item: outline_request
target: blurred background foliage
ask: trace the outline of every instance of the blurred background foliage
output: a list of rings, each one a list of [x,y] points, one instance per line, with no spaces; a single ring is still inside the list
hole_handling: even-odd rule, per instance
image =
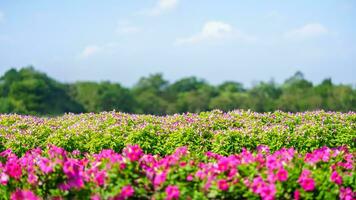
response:
[[[278,84],[273,81],[267,82],[260,82],[249,88],[245,88],[240,82],[228,81],[216,86],[210,84],[204,80],[196,77],[187,77],[172,83],[164,79],[162,74],[153,74],[142,78],[131,88],[127,88],[117,83],[107,82],[87,82],[61,83],[31,67],[26,67],[19,70],[11,69],[4,73],[0,79],[0,113],[13,113],[37,115],[58,115],[69,112],[75,113],[109,111],[114,110],[129,113],[140,113],[160,115],[187,112],[198,112],[219,109],[225,111],[236,109],[249,109],[259,112],[265,112],[277,110],[296,112],[310,110],[345,111],[356,111],[356,89],[350,85],[335,84],[328,78],[316,85],[305,79],[301,72],[297,72],[282,84]]]

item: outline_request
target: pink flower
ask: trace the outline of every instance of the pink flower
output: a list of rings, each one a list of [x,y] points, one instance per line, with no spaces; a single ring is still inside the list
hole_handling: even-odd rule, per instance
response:
[[[238,172],[236,168],[231,168],[229,171],[228,175],[229,179],[232,179]]]
[[[17,156],[13,153],[11,149],[8,149],[0,153],[1,158],[2,157],[11,158],[17,158]]]
[[[273,171],[269,171],[267,177],[268,182],[273,183],[275,183],[277,180],[277,175],[274,174]]]
[[[73,152],[72,150],[72,155],[75,156],[79,156],[80,155],[80,151],[78,150],[74,150]]]
[[[215,177],[214,178],[210,177],[209,176],[205,184],[204,185],[204,190],[208,191],[210,188],[212,184],[212,182]]]
[[[38,177],[33,173],[29,173],[28,176],[28,182],[31,184],[36,184],[37,180],[38,182]]]
[[[37,197],[32,191],[26,190],[17,190],[11,194],[10,199],[13,200],[39,200],[41,199]]]
[[[51,162],[49,159],[42,157],[39,160],[39,166],[42,172],[46,174],[47,174],[53,171],[54,164],[52,163]]]
[[[272,170],[277,169],[281,167],[282,167],[281,161],[276,158],[276,156],[268,156],[267,158],[266,165],[268,169]]]
[[[172,185],[168,186],[165,190],[166,194],[166,200],[179,199],[180,193],[179,188],[177,186]]]
[[[303,170],[298,180],[298,181],[302,188],[306,191],[311,191],[315,189],[315,182],[313,178],[311,178],[311,172],[308,170]]]
[[[137,145],[129,145],[123,150],[123,154],[132,162],[139,160],[140,158],[143,154],[143,152],[141,148]]]
[[[77,176],[77,177],[70,178],[67,182],[67,183],[70,189],[71,188],[75,188],[79,189],[83,187],[84,187],[84,181],[82,177],[81,176]]]
[[[200,179],[204,179],[206,175],[205,174],[202,170],[198,170],[195,175],[197,177]]]
[[[260,194],[263,200],[273,200],[275,198],[276,190],[275,186],[274,184],[271,184],[267,185],[263,187],[262,188],[261,192]]]
[[[218,168],[220,171],[224,171],[228,170],[229,166],[229,159],[224,157],[222,158],[218,161]]]
[[[268,146],[264,145],[261,145],[257,146],[257,149],[258,153],[262,153],[269,154],[270,152],[270,150]]]
[[[167,172],[163,171],[165,172],[161,172],[160,174],[156,174],[155,178],[154,179],[153,183],[155,187],[160,186],[164,181],[165,183],[166,177]]]
[[[188,150],[189,149],[185,146],[181,147],[180,147],[175,150],[174,155],[174,156],[179,157],[181,157],[187,154]]]
[[[73,177],[78,176],[81,174],[82,167],[78,161],[74,159],[68,159],[64,164],[63,168],[63,172],[69,177]]]
[[[245,178],[243,181],[244,185],[248,187],[250,187],[250,183],[251,184],[249,179]]]
[[[332,182],[337,183],[335,184],[341,185],[342,183],[342,178],[338,173],[337,171],[333,171],[330,178]]]
[[[247,164],[253,162],[254,162],[254,158],[252,153],[244,148],[243,147],[241,154],[240,155],[242,156],[241,160],[242,158],[241,162],[244,164]]]
[[[305,177],[307,178],[303,178],[299,180],[299,182],[302,188],[306,191],[313,191],[315,188],[315,182],[313,178]]]
[[[101,186],[105,184],[106,173],[103,169],[102,171],[100,171],[95,174],[95,178],[94,182],[99,186]]]
[[[352,189],[350,187],[346,188],[342,187],[340,188],[340,192],[339,196],[340,200],[351,200],[355,199],[352,197],[356,195],[356,194],[353,194]]]
[[[49,150],[48,152],[50,156],[50,158],[62,157],[62,158],[66,157],[66,151],[62,148],[58,147],[54,145],[49,145]]]
[[[299,200],[300,198],[300,194],[299,190],[295,190],[294,193],[293,197],[294,195],[294,200]]]
[[[8,160],[5,166],[5,170],[7,174],[11,177],[15,178],[16,179],[20,179],[21,175],[22,175],[22,171],[21,166],[17,163],[17,159],[11,159],[9,160]]]
[[[184,167],[188,164],[185,162],[180,162],[179,165],[180,167]]]
[[[217,184],[219,189],[223,191],[230,189],[229,188],[228,182],[226,180],[222,179],[220,180],[218,180]]]
[[[284,168],[280,168],[277,173],[276,176],[277,174],[277,179],[282,182],[287,180],[288,178],[288,170],[287,172]]]
[[[254,177],[252,184],[251,183],[251,188],[254,193],[259,194],[261,193],[263,186],[264,188],[266,184],[263,180],[262,177],[256,177],[255,179]]]
[[[7,185],[9,178],[9,177],[6,173],[2,172],[0,175],[0,184],[5,185]]]
[[[307,170],[303,170],[301,174],[301,177],[309,177],[311,175],[311,171]]]
[[[90,200],[101,200],[100,195],[96,194],[92,196],[91,195]]]
[[[193,177],[190,173],[186,178],[187,181],[192,181],[193,179]]]
[[[134,190],[131,185],[127,185],[123,187],[121,191],[120,196],[121,197],[125,199],[126,199],[130,197],[134,194]]]

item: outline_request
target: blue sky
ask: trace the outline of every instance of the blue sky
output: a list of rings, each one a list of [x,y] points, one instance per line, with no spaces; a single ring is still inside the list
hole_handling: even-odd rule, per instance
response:
[[[131,87],[140,77],[161,71],[169,81],[192,75],[205,79],[211,83],[218,84],[226,80],[232,80],[241,82],[248,86],[257,81],[267,81],[273,78],[280,83],[300,69],[308,80],[318,83],[324,78],[331,77],[335,83],[356,84],[356,0],[305,0],[291,1],[269,0],[262,1],[258,0],[136,0],[64,0],[60,1],[50,0],[0,0],[0,74],[11,68],[32,65],[60,81],[72,82],[78,80],[110,80]]]

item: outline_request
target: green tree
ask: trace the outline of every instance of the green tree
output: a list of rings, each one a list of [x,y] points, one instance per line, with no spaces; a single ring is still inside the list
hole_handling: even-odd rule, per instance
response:
[[[220,95],[213,98],[212,98],[209,104],[209,108],[212,109],[220,109],[224,111],[229,111],[237,109],[249,109],[248,105],[250,100],[248,94],[244,92],[224,92],[219,94]]]
[[[281,96],[282,92],[280,88],[273,82],[275,81],[271,81],[267,83],[261,82],[254,87],[248,91],[250,97],[249,106],[252,109],[259,112],[271,111],[275,110],[276,105],[275,104],[276,100]]]
[[[61,114],[65,112],[82,112],[84,111],[81,105],[74,101],[66,92],[64,85],[61,84],[50,78],[45,74],[37,71],[32,67],[27,67],[17,71],[14,69],[9,70],[4,76],[0,78],[3,97],[8,98],[8,105],[13,108],[12,112],[15,112],[27,114],[54,115]]]
[[[124,88],[119,84],[115,84],[108,82],[104,82],[100,84],[100,87],[98,91],[98,100],[99,104],[97,110],[100,111],[106,111],[115,110],[125,112],[133,112],[133,109],[135,105],[135,102],[133,97],[128,89]]]
[[[148,77],[144,77],[139,80],[137,84],[133,87],[132,92],[134,96],[135,100],[137,104],[135,111],[139,113],[143,113],[160,115],[168,113],[167,112],[168,103],[165,99],[166,94],[166,90],[169,84],[167,80],[164,79],[162,74],[153,74]]]

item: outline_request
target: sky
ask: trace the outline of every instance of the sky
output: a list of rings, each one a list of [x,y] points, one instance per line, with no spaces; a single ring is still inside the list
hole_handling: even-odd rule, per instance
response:
[[[247,86],[262,81],[274,80],[279,84],[298,71],[302,71],[307,79],[317,84],[325,78],[332,78],[334,83],[356,84],[356,0],[305,0],[291,1],[269,0],[146,0],[60,0],[0,0],[0,75],[12,67],[19,68],[30,65],[62,82],[87,81],[102,81],[107,80],[120,83],[126,86],[131,86],[137,82],[140,77],[160,72],[171,82],[187,76],[196,76],[204,79],[213,84],[218,84],[224,81],[237,81]]]

